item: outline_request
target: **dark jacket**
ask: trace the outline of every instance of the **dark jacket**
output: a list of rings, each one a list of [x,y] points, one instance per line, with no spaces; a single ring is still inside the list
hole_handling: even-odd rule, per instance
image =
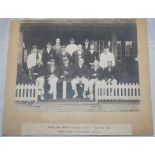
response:
[[[38,78],[39,77],[45,76],[45,71],[43,66],[42,65],[38,66],[40,65],[35,65],[37,66],[32,67],[31,72],[32,76],[32,80],[33,78],[34,80]]]
[[[54,77],[58,77],[59,75],[59,70],[55,65],[54,70],[51,70],[51,67],[49,65],[46,69],[46,77],[49,78],[52,74]]]
[[[62,53],[58,53],[60,54],[57,54],[57,63],[59,68],[60,68],[64,66],[64,58],[66,58],[70,60],[70,54],[69,53],[65,53],[64,56]]]
[[[115,67],[111,67],[111,68],[106,67],[104,70],[104,78],[105,80],[112,79],[116,79],[116,71]]]
[[[71,59],[71,64],[75,67],[77,67],[79,63],[79,59],[81,58],[84,59],[85,62],[84,52],[83,54],[83,51],[81,55],[79,55],[78,51],[77,51],[73,53]]]
[[[58,48],[55,44],[52,48],[55,52],[57,54],[61,53],[62,49],[61,45],[58,46]]]
[[[104,72],[102,68],[100,67],[96,69],[98,70],[95,70],[95,69],[91,67],[91,69],[90,67],[88,74],[89,72],[89,79],[95,79],[102,80],[104,77]]]
[[[52,48],[48,54],[47,49],[45,49],[42,54],[42,59],[44,67],[47,67],[47,61],[48,63],[51,59],[55,59],[56,62],[56,53]]]
[[[73,69],[72,77],[74,78],[79,77],[81,78],[84,77],[88,78],[89,76],[88,72],[88,68],[84,63],[83,65],[80,69],[79,64],[78,66],[74,66]]]
[[[93,54],[89,51],[91,50],[87,51],[85,58],[85,64],[90,67],[91,67],[90,63],[94,63],[95,60],[98,60],[99,62],[99,53],[96,51],[93,52]]]
[[[60,70],[59,74],[59,78],[63,79],[64,80],[68,80],[72,78],[74,74],[74,70],[72,66],[70,65],[68,65],[68,67],[63,66]],[[64,77],[61,77],[62,76]]]

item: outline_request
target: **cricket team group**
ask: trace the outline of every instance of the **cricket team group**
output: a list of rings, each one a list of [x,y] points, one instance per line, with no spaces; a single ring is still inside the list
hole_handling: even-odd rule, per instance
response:
[[[40,54],[36,45],[32,46],[31,52],[28,56],[27,63],[27,67],[29,71],[29,78],[35,81],[36,85],[38,86],[40,99],[45,101],[45,93],[51,94],[51,100],[57,100],[57,85],[58,81],[65,81],[70,82],[72,89],[74,93],[72,97],[76,99],[79,95],[77,88],[79,86],[83,87],[82,97],[90,100],[94,100],[94,87],[97,82],[103,85],[108,84],[117,84],[116,75],[115,63],[115,59],[113,54],[110,50],[108,46],[105,46],[102,52],[99,55],[99,52],[95,50],[95,45],[85,38],[84,45],[80,44],[76,45],[74,38],[72,38],[68,41],[71,42],[66,46],[62,46],[60,38],[56,38],[54,47],[49,41],[44,50]],[[49,88],[46,93],[45,88],[48,84]]]

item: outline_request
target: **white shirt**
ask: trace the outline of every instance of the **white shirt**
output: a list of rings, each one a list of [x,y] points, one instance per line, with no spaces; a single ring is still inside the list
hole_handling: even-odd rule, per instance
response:
[[[36,61],[37,55],[36,53],[32,53],[28,55],[27,64],[27,68],[30,69],[34,66],[36,65]]]
[[[109,52],[105,53],[104,51],[102,54],[101,52],[100,59],[99,66],[103,68],[103,69],[107,67],[107,63],[108,61],[112,61],[112,66],[115,66],[115,59],[113,53]]]
[[[67,44],[66,50],[70,55],[71,57],[72,55],[78,48],[76,44],[69,44],[68,46]]]

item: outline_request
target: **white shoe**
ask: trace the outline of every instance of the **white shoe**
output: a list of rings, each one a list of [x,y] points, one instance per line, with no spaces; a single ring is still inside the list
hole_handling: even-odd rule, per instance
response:
[[[44,100],[44,96],[42,94],[40,97],[41,100]]]
[[[78,95],[76,92],[73,97],[74,98],[76,98]]]
[[[90,94],[90,98],[88,98],[92,101],[94,99],[94,95],[92,94]]]
[[[83,98],[85,98],[86,100],[87,96],[86,98],[86,93],[83,93]]]
[[[56,96],[53,96],[53,100],[55,101],[56,100]]]
[[[91,94],[87,95],[87,98],[90,98],[91,96]]]
[[[53,94],[51,90],[49,90],[48,93],[52,95]]]

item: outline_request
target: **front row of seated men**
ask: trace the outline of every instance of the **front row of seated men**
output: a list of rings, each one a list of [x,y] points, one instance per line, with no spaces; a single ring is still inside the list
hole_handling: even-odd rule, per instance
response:
[[[104,85],[105,84],[116,84],[117,82],[115,77],[115,73],[116,73],[115,69],[112,65],[112,61],[107,61],[107,66],[104,70],[99,66],[99,62],[95,59],[94,63],[91,68],[89,68],[85,65],[84,60],[85,59],[80,58],[77,66],[70,66],[69,63],[69,59],[67,58],[62,61],[64,61],[64,65],[61,69],[56,67],[54,59],[51,59],[49,64],[47,68],[45,69],[41,63],[41,59],[37,59],[37,65],[32,68],[32,76],[38,86],[39,90],[40,99],[44,101],[44,93],[45,95],[44,87],[45,83],[49,83],[50,88],[48,92],[49,94],[53,95],[53,100],[56,100],[57,96],[57,84],[58,80],[64,81],[71,82],[71,86],[74,93],[73,98],[77,98],[78,96],[77,85],[83,85],[84,88],[83,93],[83,98],[88,98],[92,101],[94,99],[94,95],[93,91],[94,85],[98,82],[99,82]],[[89,95],[87,95],[88,93],[89,91]]]

